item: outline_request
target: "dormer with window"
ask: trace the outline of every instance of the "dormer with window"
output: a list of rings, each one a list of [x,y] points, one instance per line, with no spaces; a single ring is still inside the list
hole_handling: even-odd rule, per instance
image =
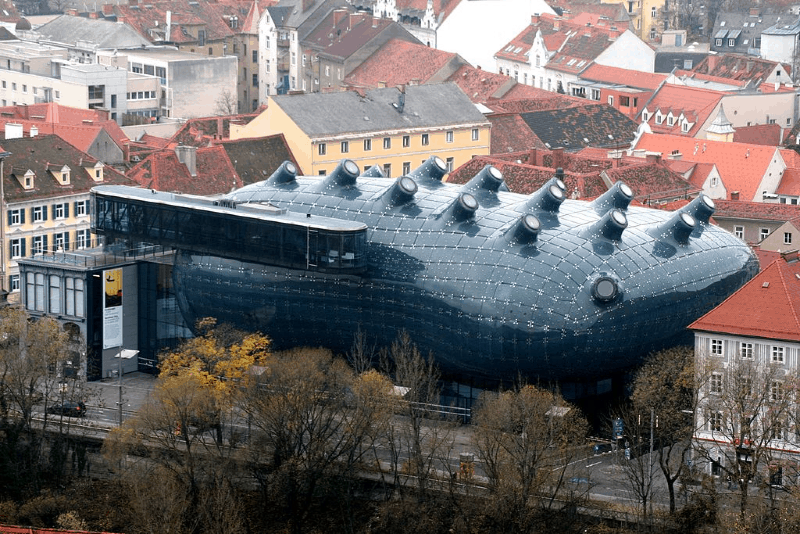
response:
[[[104,166],[102,162],[98,161],[92,166],[84,166],[84,168],[91,177],[94,182],[103,182],[104,178],[104,174],[103,172]]]
[[[35,186],[35,174],[32,170],[28,169],[23,175],[12,173],[12,176],[14,176],[23,188],[25,190],[33,190]]]
[[[655,123],[659,125],[663,123],[664,117],[664,116],[659,109],[655,114]]]
[[[59,165],[52,164],[48,166],[48,170],[53,176],[56,181],[59,185],[70,185],[71,181],[71,169],[66,165],[59,166]]]
[[[671,112],[667,115],[667,125],[669,126],[673,126],[675,121],[675,118]]]

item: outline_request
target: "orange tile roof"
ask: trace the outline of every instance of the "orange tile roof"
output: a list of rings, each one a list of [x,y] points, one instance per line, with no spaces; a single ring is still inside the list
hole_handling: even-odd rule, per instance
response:
[[[492,129],[490,154],[501,154],[521,151],[536,148],[546,149],[545,144],[528,126],[522,118],[517,114],[504,114],[500,115],[491,115],[488,117],[492,125]]]
[[[796,261],[789,263],[782,259],[773,262],[716,308],[687,327],[693,330],[788,341],[800,341],[800,262]]]
[[[593,63],[591,66],[581,73],[580,78],[586,80],[624,85],[633,88],[654,90],[667,78],[668,74],[658,73],[649,73],[627,69],[602,65]]]
[[[733,141],[737,142],[755,144],[770,146],[777,146],[781,144],[782,129],[780,125],[775,123],[771,124],[761,124],[736,128],[734,134]]]
[[[758,257],[760,267],[762,270],[769,265],[775,261],[781,259],[781,253],[776,251],[763,250],[757,245],[751,245],[752,250],[756,253],[757,259]]]
[[[707,57],[692,69],[694,72],[732,80],[748,81],[753,86],[759,86],[781,63],[758,58],[753,56],[736,54],[716,54]],[[790,65],[783,65],[788,74],[791,69]]]
[[[664,158],[677,151],[681,154],[683,160],[701,163],[715,163],[719,172],[723,183],[729,194],[739,190],[741,200],[754,200],[758,187],[771,162],[780,156],[777,148],[758,145],[704,140],[675,135],[643,134],[635,148],[661,153]]]
[[[654,133],[671,133],[694,137],[722,99],[723,93],[693,87],[665,84],[655,93],[650,101],[646,104],[645,109],[649,112],[648,124]],[[657,124],[655,114],[659,109],[664,116],[671,111],[676,120],[671,127],[665,118],[661,124]],[[689,121],[693,123],[688,132],[683,132],[681,124],[677,119],[681,114],[688,117]]]
[[[775,194],[793,196],[800,196],[800,168],[787,168],[784,172],[779,185]]]
[[[792,149],[785,149],[781,148],[780,151],[783,158],[786,163],[787,167],[791,167],[800,168],[800,154]]]
[[[345,78],[344,83],[351,87],[377,88],[381,83],[385,83],[387,87],[394,87],[417,79],[419,83],[425,83],[458,55],[446,52],[420,44],[397,39],[391,39],[371,55]]]
[[[715,83],[723,84],[735,87],[744,87],[748,84],[748,80],[739,80],[728,78],[687,70],[677,69],[674,74],[680,78],[685,78]]]
[[[717,209],[714,215],[718,218],[734,218],[776,222],[782,223],[800,217],[800,206],[787,204],[726,200],[716,199],[714,201]]]

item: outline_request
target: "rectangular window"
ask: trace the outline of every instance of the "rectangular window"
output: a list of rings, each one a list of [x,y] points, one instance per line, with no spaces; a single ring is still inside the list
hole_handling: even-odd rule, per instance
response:
[[[391,178],[391,163],[387,163],[383,165],[383,171],[386,178]]]
[[[252,62],[254,63],[258,63],[258,52],[257,50],[253,50],[252,53]],[[268,46],[267,47],[268,49]]]
[[[410,136],[408,135],[404,135],[402,138],[402,145],[405,149],[406,148],[410,146]]]
[[[425,133],[421,135],[421,142],[422,146],[426,146],[429,145],[429,134]]]
[[[70,316],[83,317],[84,315],[84,305],[83,301],[84,297],[84,283],[83,279],[77,278],[65,278],[65,314]]]
[[[15,225],[19,225],[24,224],[25,220],[25,209],[13,209],[8,211],[8,224],[12,226]]]
[[[318,155],[322,156],[326,155],[326,145],[325,143],[321,143],[319,144],[318,145]]]
[[[363,143],[364,151],[371,151],[372,147],[372,140],[370,139],[364,139]]]
[[[735,225],[737,226],[734,226],[734,234],[737,238],[742,239],[744,238],[744,227],[739,225]]]
[[[84,249],[90,246],[90,229],[83,229],[76,232],[76,247],[79,249]]]
[[[707,430],[714,432],[721,432],[723,427],[723,414],[720,412],[710,412],[707,416]]]
[[[104,97],[104,88],[103,84],[98,86],[88,86],[88,96],[89,100],[102,100]]]
[[[791,244],[792,242],[792,233],[790,232],[784,232],[784,244]]]
[[[720,357],[723,353],[723,341],[718,339],[712,339],[711,342],[711,354],[716,355],[720,355]]]
[[[258,74],[256,73],[257,74],[252,74],[252,83],[253,87],[258,87]]]
[[[471,136],[472,134],[472,141],[478,141],[479,139],[479,129],[477,128],[473,128],[472,131]]]
[[[81,201],[76,201],[74,204],[75,217],[85,216],[88,215],[88,200]]]
[[[12,239],[9,241],[10,245],[9,246],[10,250],[9,250],[11,258],[17,258],[24,257],[26,252],[25,249],[25,238],[18,238],[16,239]]]
[[[735,45],[735,39],[728,39],[728,47],[734,47]]]
[[[49,278],[49,313],[58,314],[62,313],[61,300],[61,295],[60,278],[56,275],[51,275]]]
[[[341,153],[348,153],[349,151],[349,142],[347,141],[342,141],[341,144]]]
[[[34,223],[39,223],[47,220],[47,210],[46,206],[37,206],[32,208],[32,219]]]
[[[69,251],[69,233],[67,232],[60,233],[54,234],[53,239],[53,243],[54,251]]]
[[[446,134],[446,142],[448,143],[452,143],[454,140],[454,132],[452,131],[447,131]]]
[[[718,373],[712,373],[710,380],[710,393],[718,394],[722,392],[722,374]]]
[[[784,347],[780,346],[772,346],[771,350],[772,362],[783,363],[784,361]]]
[[[19,291],[20,287],[20,276],[18,275],[11,275],[9,278],[9,283],[10,291],[13,292]]]
[[[23,83],[22,88],[23,93],[27,93],[27,86],[28,85],[24,84]]]
[[[627,96],[620,96],[619,98],[619,102],[620,106],[630,107],[630,98]]]
[[[446,172],[450,173],[451,172],[453,171],[454,167],[454,158],[449,156],[446,160]]]
[[[32,254],[44,254],[47,250],[47,235],[39,235],[32,238]]]
[[[411,163],[409,162],[403,162],[402,167],[402,173],[403,175],[407,175],[410,173],[411,169]]]
[[[715,40],[715,46],[718,47],[722,47],[723,40],[720,38],[716,39]]]
[[[773,381],[770,385],[770,400],[774,402],[775,401],[780,401],[783,397],[784,390],[782,381]]]
[[[739,351],[741,359],[753,359],[754,351],[753,347],[753,343],[740,342],[739,347]]]
[[[760,240],[762,240],[766,238],[770,233],[770,229],[768,228],[760,228],[759,233]]]
[[[53,219],[63,219],[68,217],[68,204],[54,204],[52,210],[53,208]]]
[[[391,149],[391,139],[390,137],[387,137],[383,138],[383,148],[389,150],[387,149]]]

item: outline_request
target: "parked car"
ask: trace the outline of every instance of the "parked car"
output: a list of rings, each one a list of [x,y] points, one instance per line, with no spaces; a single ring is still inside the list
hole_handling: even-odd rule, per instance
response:
[[[70,401],[67,401],[59,403],[53,405],[48,408],[48,413],[56,415],[61,415],[73,417],[84,417],[86,413],[86,408],[84,403],[80,401],[76,402]]]
[[[598,443],[593,446],[593,455],[597,455],[613,451],[612,450],[612,445],[609,443]]]

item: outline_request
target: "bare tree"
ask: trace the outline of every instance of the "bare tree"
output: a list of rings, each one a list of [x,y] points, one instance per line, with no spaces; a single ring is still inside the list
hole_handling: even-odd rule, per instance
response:
[[[228,116],[237,114],[238,110],[238,100],[236,95],[226,88],[219,95],[215,101],[215,115]]]
[[[363,373],[371,369],[373,365],[373,361],[377,353],[377,346],[374,342],[369,343],[366,334],[360,327],[354,335],[353,343],[350,351],[347,355],[348,362],[357,374]]]

